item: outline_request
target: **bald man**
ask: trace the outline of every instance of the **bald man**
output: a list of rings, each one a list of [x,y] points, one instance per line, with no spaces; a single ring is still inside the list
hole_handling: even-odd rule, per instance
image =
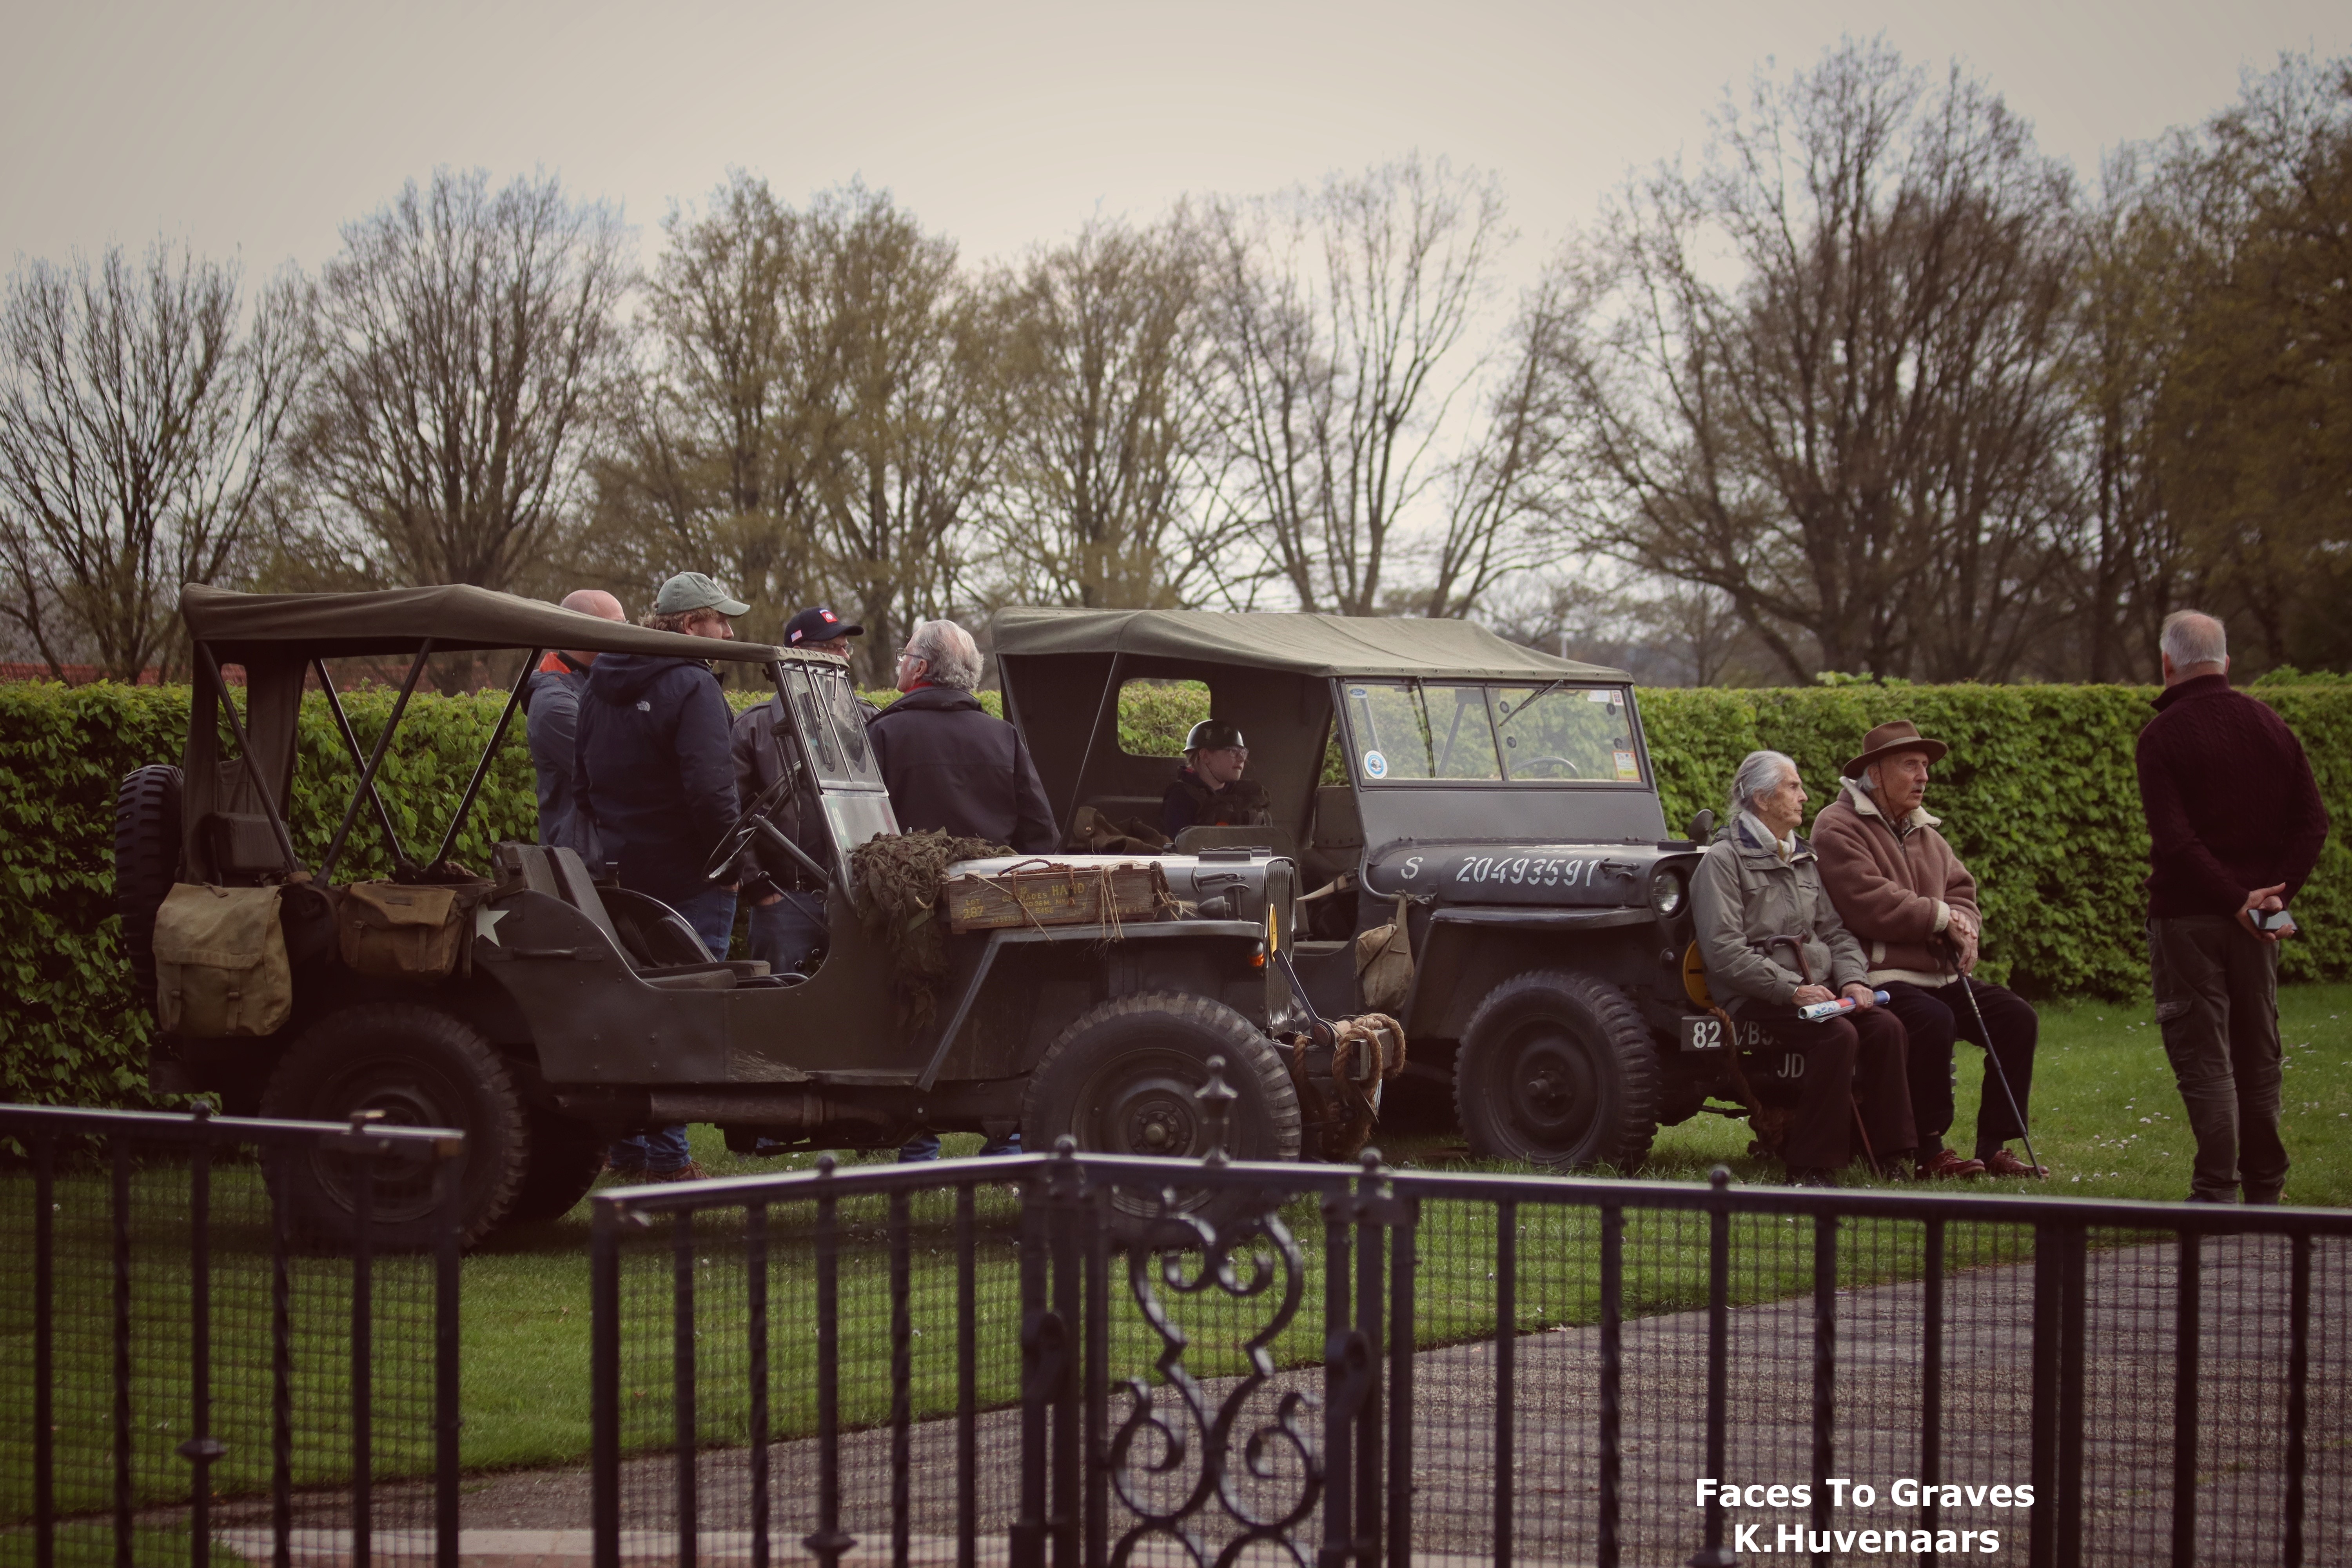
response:
[[[566,649],[549,653],[542,660],[526,689],[527,739],[536,774],[539,808],[539,843],[574,848],[594,876],[604,873],[604,857],[593,824],[576,815],[575,741],[579,699],[597,655],[593,651]],[[626,622],[626,614],[617,597],[602,590],[580,589],[564,597],[562,608],[615,622]]]

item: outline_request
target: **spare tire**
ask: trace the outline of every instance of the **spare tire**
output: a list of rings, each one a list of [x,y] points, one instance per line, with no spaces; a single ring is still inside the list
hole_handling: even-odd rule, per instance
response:
[[[152,944],[155,917],[180,875],[183,835],[183,774],[179,766],[152,763],[134,770],[122,779],[116,796],[114,847],[115,900],[121,919],[122,942],[142,1003],[152,1014],[156,1002],[156,973]]]

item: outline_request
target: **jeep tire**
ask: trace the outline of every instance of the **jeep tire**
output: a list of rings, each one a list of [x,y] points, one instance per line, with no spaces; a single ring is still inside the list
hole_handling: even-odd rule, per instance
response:
[[[1150,992],[1105,1003],[1070,1024],[1040,1058],[1025,1091],[1022,1129],[1026,1149],[1045,1153],[1066,1133],[1082,1152],[1198,1159],[1210,1152],[1210,1124],[1195,1091],[1208,1081],[1211,1058],[1223,1058],[1223,1079],[1235,1093],[1226,1120],[1224,1152],[1239,1161],[1296,1161],[1301,1146],[1301,1113],[1286,1065],[1273,1043],[1236,1011],[1202,996]],[[1188,1227],[1150,1224],[1160,1205],[1150,1194],[1121,1190],[1113,1194],[1113,1235],[1119,1242],[1177,1246],[1194,1239]],[[1222,1229],[1252,1205],[1239,1189],[1179,1189],[1176,1210]]]
[[[341,1122],[360,1110],[379,1110],[386,1125],[452,1127],[467,1135],[460,1173],[460,1246],[472,1246],[508,1218],[522,1191],[530,1163],[531,1122],[511,1073],[494,1047],[467,1023],[437,1009],[412,1003],[349,1008],[326,1016],[300,1035],[276,1066],[262,1096],[263,1116]],[[315,1241],[348,1247],[356,1237],[357,1167],[349,1157],[323,1149],[298,1152],[284,1166],[285,1188],[278,1195],[299,1235]],[[430,1247],[438,1237],[432,1161],[394,1156],[378,1161],[372,1195],[372,1245],[385,1251]]]
[[[177,879],[182,857],[183,776],[180,767],[152,763],[136,769],[122,778],[116,795],[114,835],[115,898],[124,949],[131,968],[141,1004],[152,1014],[157,1005],[153,931],[158,912]]]
[[[1660,1094],[1660,1065],[1641,1016],[1621,990],[1591,974],[1565,971],[1545,971],[1517,975],[1496,987],[1480,1005],[1465,1031],[1454,1076],[1455,1104],[1469,1149],[1479,1159],[1522,1162],[1559,1171],[1612,1165],[1631,1172],[1645,1159],[1655,1130]]]
[[[533,1224],[557,1219],[569,1213],[588,1194],[604,1165],[607,1141],[598,1131],[554,1110],[533,1106],[528,1111],[530,1143],[526,1172],[505,1222],[509,1225]]]

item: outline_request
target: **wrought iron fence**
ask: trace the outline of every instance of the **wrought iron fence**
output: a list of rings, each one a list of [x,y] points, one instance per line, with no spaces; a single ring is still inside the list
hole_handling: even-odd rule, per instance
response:
[[[1410,1568],[1416,1557],[1613,1564],[1811,1561],[2292,1563],[2352,1561],[2352,1215],[1994,1195],[1740,1187],[1496,1175],[1144,1161],[1064,1152],[600,1192],[593,1200],[595,1560],[818,1559],[1091,1568],[1116,1562],[1220,1563],[1262,1550],[1321,1568]],[[1154,1220],[1171,1203],[1208,1217]]]
[[[391,1556],[455,1565],[457,1553],[457,1231],[451,1199],[464,1149],[458,1133],[355,1121],[349,1125],[0,1105],[0,1245],[10,1260],[0,1310],[0,1563],[365,1563]],[[288,1178],[295,1162],[319,1162],[354,1206],[350,1228],[333,1234],[289,1215]],[[438,1242],[424,1253],[387,1253],[369,1244],[376,1209],[417,1206]]]

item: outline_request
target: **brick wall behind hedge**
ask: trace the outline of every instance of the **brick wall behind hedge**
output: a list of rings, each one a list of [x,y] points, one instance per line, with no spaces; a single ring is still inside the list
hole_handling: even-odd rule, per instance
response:
[[[2130,995],[2146,986],[2139,883],[2147,847],[2131,764],[2133,738],[2149,712],[2147,688],[2057,686],[1653,690],[1641,695],[1642,712],[1670,825],[1704,805],[1717,806],[1738,759],[1760,745],[1794,756],[1819,806],[1830,797],[1840,764],[1873,724],[1906,716],[1955,748],[1938,769],[1929,805],[1985,888],[1986,973],[2035,994]],[[133,1106],[147,1103],[143,1068],[149,1022],[130,994],[111,902],[111,811],[116,781],[142,763],[177,760],[189,707],[187,689],[0,685],[0,1100]],[[436,842],[503,699],[416,697],[384,765],[384,799],[412,847]],[[2296,907],[2307,935],[2285,949],[2285,973],[2297,980],[2352,976],[2352,852],[2339,830]],[[2352,798],[2352,686],[2315,684],[2257,689],[2303,738],[2330,805]],[[292,828],[299,851],[313,861],[325,847],[354,773],[317,698],[306,704]],[[457,855],[480,865],[496,839],[534,836],[531,770],[518,732],[502,750]],[[1118,725],[1122,744],[1139,754],[1171,754],[1205,708],[1204,692],[1174,687],[1132,689]],[[375,689],[345,697],[363,745],[371,743],[391,705],[391,693]],[[386,864],[376,829],[362,816],[345,862],[352,874],[381,874]]]

